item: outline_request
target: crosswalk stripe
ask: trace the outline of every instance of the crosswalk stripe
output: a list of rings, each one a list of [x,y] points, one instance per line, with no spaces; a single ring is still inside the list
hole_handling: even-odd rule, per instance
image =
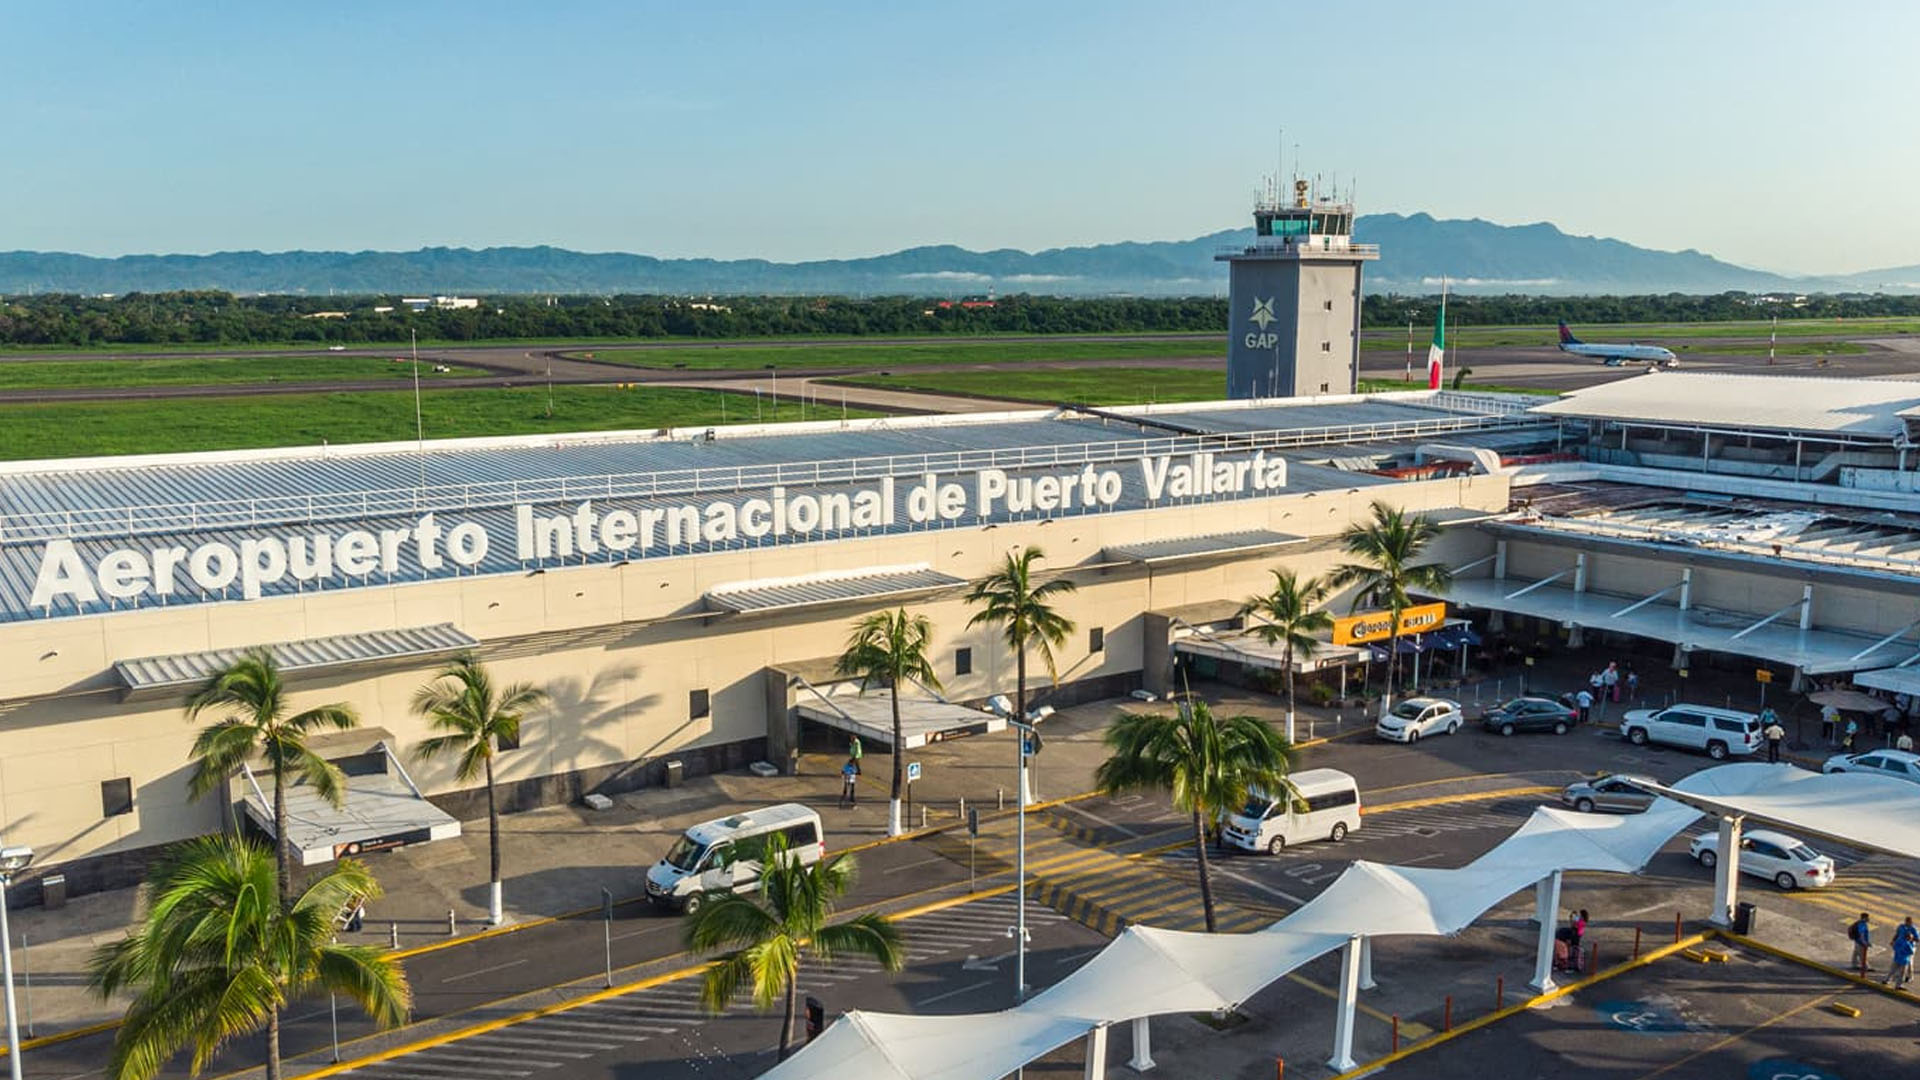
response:
[[[571,1014],[560,1015],[543,1018],[538,1023],[543,1027],[556,1027],[565,1030],[582,1030],[590,1033],[599,1032],[609,1035],[623,1035],[632,1030],[627,1025],[576,1019],[572,1018]]]
[[[526,1050],[533,1050],[541,1054],[580,1059],[591,1057],[591,1052],[583,1052],[574,1048],[588,1046],[597,1049],[616,1049],[618,1044],[591,1044],[572,1039],[568,1040],[569,1049],[554,1048],[550,1040],[504,1036],[497,1033],[487,1033],[462,1041],[482,1046],[501,1045],[503,1052],[517,1053]]]
[[[364,1067],[355,1071],[359,1073],[377,1073],[384,1076],[401,1077],[428,1077],[436,1079],[441,1075],[456,1076],[476,1076],[476,1070],[470,1066],[439,1066],[406,1058],[398,1058]],[[532,1075],[532,1069],[512,1069],[499,1067],[497,1062],[495,1067],[485,1071],[485,1075],[515,1076],[523,1077]]]
[[[489,1066],[499,1064],[504,1058],[497,1056],[487,1056],[475,1053],[455,1053],[444,1046],[426,1051],[428,1062],[450,1062]],[[556,1068],[567,1063],[559,1060],[541,1060],[542,1055],[538,1051],[516,1050],[512,1054],[511,1062],[545,1068]]]

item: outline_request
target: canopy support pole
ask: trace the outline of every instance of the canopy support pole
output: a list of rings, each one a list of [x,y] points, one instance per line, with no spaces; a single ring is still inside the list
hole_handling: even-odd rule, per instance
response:
[[[1584,565],[1584,556],[1581,556],[1582,562],[1551,575],[1532,582],[1511,593],[1507,593],[1504,598],[1509,600],[1514,599],[1573,574]]]
[[[1611,618],[1619,618],[1629,614],[1679,589],[1684,589],[1688,583],[1688,578],[1684,578],[1631,604],[1612,613]]]
[[[1137,1072],[1145,1072],[1153,1069],[1155,1065],[1151,1052],[1150,1016],[1139,1016],[1132,1021],[1133,1041],[1133,1055],[1128,1063],[1130,1068]]]
[[[1733,634],[1729,640],[1737,640],[1768,625],[1791,612],[1800,612],[1803,622],[1810,616],[1811,586],[1807,586],[1802,598],[1762,618]]]
[[[1716,854],[1714,897],[1714,910],[1709,921],[1718,926],[1731,927],[1733,909],[1738,897],[1738,869],[1743,819],[1737,816],[1722,816],[1719,821]]]
[[[1341,971],[1337,1002],[1333,1053],[1327,1062],[1328,1067],[1338,1073],[1349,1071],[1357,1065],[1352,1055],[1355,1015],[1357,1007],[1358,981],[1362,937],[1355,935],[1349,938],[1341,953]]]
[[[1086,1041],[1086,1053],[1082,1080],[1104,1080],[1106,1068],[1108,1023],[1102,1022],[1093,1027],[1088,1033]]]
[[[1552,972],[1563,871],[1557,868],[1536,883],[1536,917],[1539,924],[1535,975],[1530,986],[1539,993],[1551,992],[1556,987]]]
[[[1360,960],[1358,984],[1358,988],[1362,990],[1371,990],[1376,989],[1378,985],[1374,978],[1372,962],[1371,936],[1361,936],[1360,941]]]

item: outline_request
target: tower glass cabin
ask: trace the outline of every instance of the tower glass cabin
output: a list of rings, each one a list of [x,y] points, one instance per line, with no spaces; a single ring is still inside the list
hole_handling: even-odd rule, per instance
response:
[[[1230,264],[1228,397],[1261,398],[1353,393],[1357,387],[1362,263],[1379,258],[1378,246],[1352,243],[1353,204],[1310,196],[1308,182],[1298,180],[1290,203],[1271,196],[1255,205],[1255,241],[1218,252],[1215,259]]]

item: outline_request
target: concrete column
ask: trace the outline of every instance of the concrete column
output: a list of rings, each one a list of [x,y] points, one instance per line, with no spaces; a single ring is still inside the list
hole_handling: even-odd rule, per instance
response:
[[[1575,623],[1568,626],[1567,637],[1568,647],[1575,649],[1582,648],[1584,644],[1584,628],[1579,624]]]
[[[1808,682],[1804,668],[1800,667],[1794,667],[1789,690],[1794,693],[1804,693]]]
[[[1133,1055],[1128,1064],[1136,1072],[1148,1071],[1156,1067],[1151,1054],[1150,1018],[1145,1015],[1132,1020],[1133,1040]]]
[[[1727,927],[1731,925],[1733,909],[1737,902],[1738,870],[1743,819],[1735,815],[1720,818],[1717,839],[1715,875],[1714,908],[1709,921],[1718,926]]]
[[[1142,623],[1143,637],[1142,671],[1144,688],[1159,697],[1165,697],[1175,689],[1173,674],[1172,620],[1164,614],[1150,611],[1144,614]]]
[[[1362,990],[1369,990],[1376,989],[1378,985],[1374,978],[1372,964],[1371,936],[1361,936],[1360,941],[1360,962],[1358,988]]]
[[[1576,553],[1576,564],[1574,571],[1573,591],[1577,594],[1585,593],[1587,585],[1587,556],[1585,552]]]
[[[1107,1051],[1107,1039],[1108,1025],[1104,1022],[1095,1026],[1088,1034],[1086,1042],[1086,1054],[1083,1073],[1083,1080],[1104,1080]]]
[[[789,674],[780,668],[770,667],[763,669],[765,699],[767,750],[769,762],[780,768],[782,775],[793,775],[799,744],[799,722],[794,707],[796,696]]]
[[[1352,1055],[1362,937],[1351,936],[1341,953],[1341,973],[1338,993],[1333,1053],[1326,1065],[1337,1073],[1349,1071],[1357,1065]]]
[[[1678,606],[1681,611],[1691,610],[1691,580],[1692,572],[1690,567],[1682,569]]]
[[[1539,925],[1535,976],[1530,986],[1539,993],[1545,993],[1555,989],[1556,985],[1552,977],[1552,968],[1563,871],[1556,869],[1536,885],[1536,915]]]
[[[1812,613],[1813,587],[1811,583],[1803,584],[1803,593],[1799,621],[1798,625],[1801,630],[1809,630],[1812,625]]]
[[[1508,541],[1502,539],[1496,541],[1495,557],[1493,575],[1495,579],[1505,581],[1507,573]]]

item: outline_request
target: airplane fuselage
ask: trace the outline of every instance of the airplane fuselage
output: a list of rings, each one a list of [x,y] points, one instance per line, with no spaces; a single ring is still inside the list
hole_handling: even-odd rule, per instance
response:
[[[1610,360],[1657,362],[1670,362],[1676,359],[1675,354],[1669,349],[1652,345],[1620,344],[1563,343],[1558,346],[1564,352],[1605,361]]]

